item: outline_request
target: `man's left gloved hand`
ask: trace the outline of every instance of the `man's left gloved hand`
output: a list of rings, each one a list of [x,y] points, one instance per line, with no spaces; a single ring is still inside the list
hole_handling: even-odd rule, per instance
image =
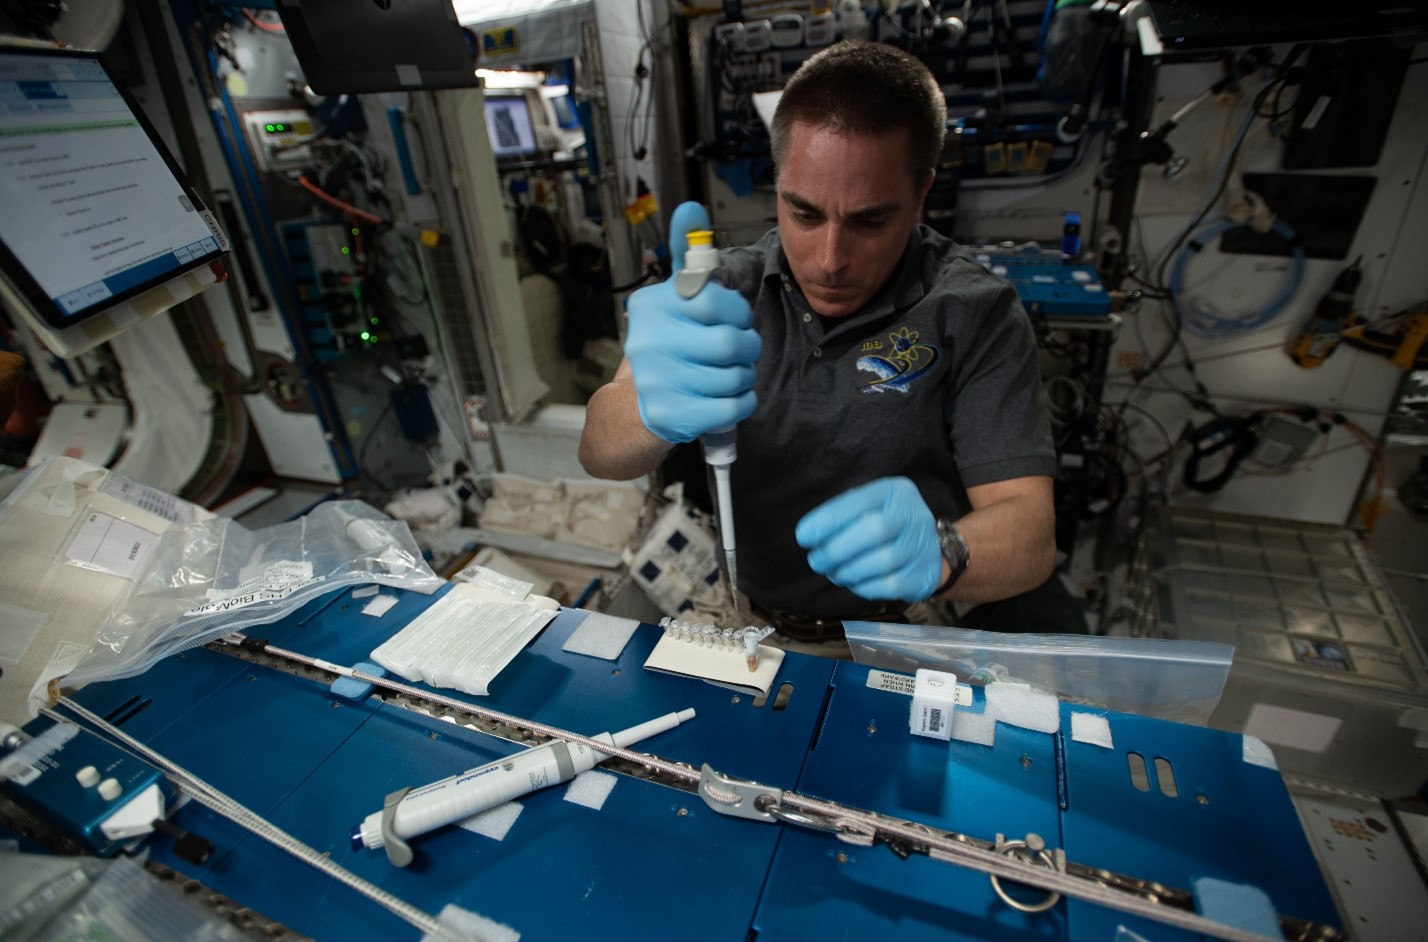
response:
[[[810,568],[865,599],[917,601],[931,597],[940,583],[943,561],[934,517],[914,483],[903,476],[878,479],[845,492],[809,512],[797,524],[795,534],[798,544],[808,550]]]

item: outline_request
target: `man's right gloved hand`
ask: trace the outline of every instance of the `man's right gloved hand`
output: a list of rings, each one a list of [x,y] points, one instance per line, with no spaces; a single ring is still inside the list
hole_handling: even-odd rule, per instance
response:
[[[670,443],[689,442],[710,431],[731,426],[751,415],[755,408],[754,365],[761,350],[761,341],[753,326],[753,313],[743,296],[711,279],[693,298],[685,299],[676,292],[673,277],[662,283],[640,289],[627,300],[628,326],[625,354],[633,374],[641,420],[652,433]],[[697,203],[683,203],[675,210],[670,223],[670,242],[674,273],[683,269],[688,231],[710,228],[707,211]]]

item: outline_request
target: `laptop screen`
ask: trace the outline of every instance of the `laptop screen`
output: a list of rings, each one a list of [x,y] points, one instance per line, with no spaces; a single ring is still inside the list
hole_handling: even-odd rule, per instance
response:
[[[0,48],[0,207],[0,271],[38,316],[53,326],[64,328],[222,256],[217,235],[166,149],[97,53],[61,50]]]

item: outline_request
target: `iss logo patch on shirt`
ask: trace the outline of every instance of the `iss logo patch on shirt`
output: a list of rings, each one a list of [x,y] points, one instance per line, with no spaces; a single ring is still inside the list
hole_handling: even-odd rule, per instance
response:
[[[939,347],[919,342],[919,333],[905,326],[887,335],[887,342],[880,340],[865,341],[863,345],[864,354],[856,360],[856,369],[874,374],[876,378],[860,388],[864,394],[882,393],[892,391],[907,393],[914,382],[930,371],[940,358]]]

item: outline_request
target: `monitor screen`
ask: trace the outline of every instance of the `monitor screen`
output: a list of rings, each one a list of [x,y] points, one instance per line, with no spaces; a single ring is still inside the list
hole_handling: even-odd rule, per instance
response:
[[[485,100],[485,117],[492,149],[497,160],[529,159],[537,155],[538,149],[528,98],[523,95],[489,95]]]
[[[280,0],[276,7],[309,87],[321,95],[477,86],[475,38],[461,27],[448,0]]]
[[[53,326],[64,328],[223,256],[221,237],[157,136],[97,53],[61,50],[0,48],[0,207],[0,271],[37,316]]]

